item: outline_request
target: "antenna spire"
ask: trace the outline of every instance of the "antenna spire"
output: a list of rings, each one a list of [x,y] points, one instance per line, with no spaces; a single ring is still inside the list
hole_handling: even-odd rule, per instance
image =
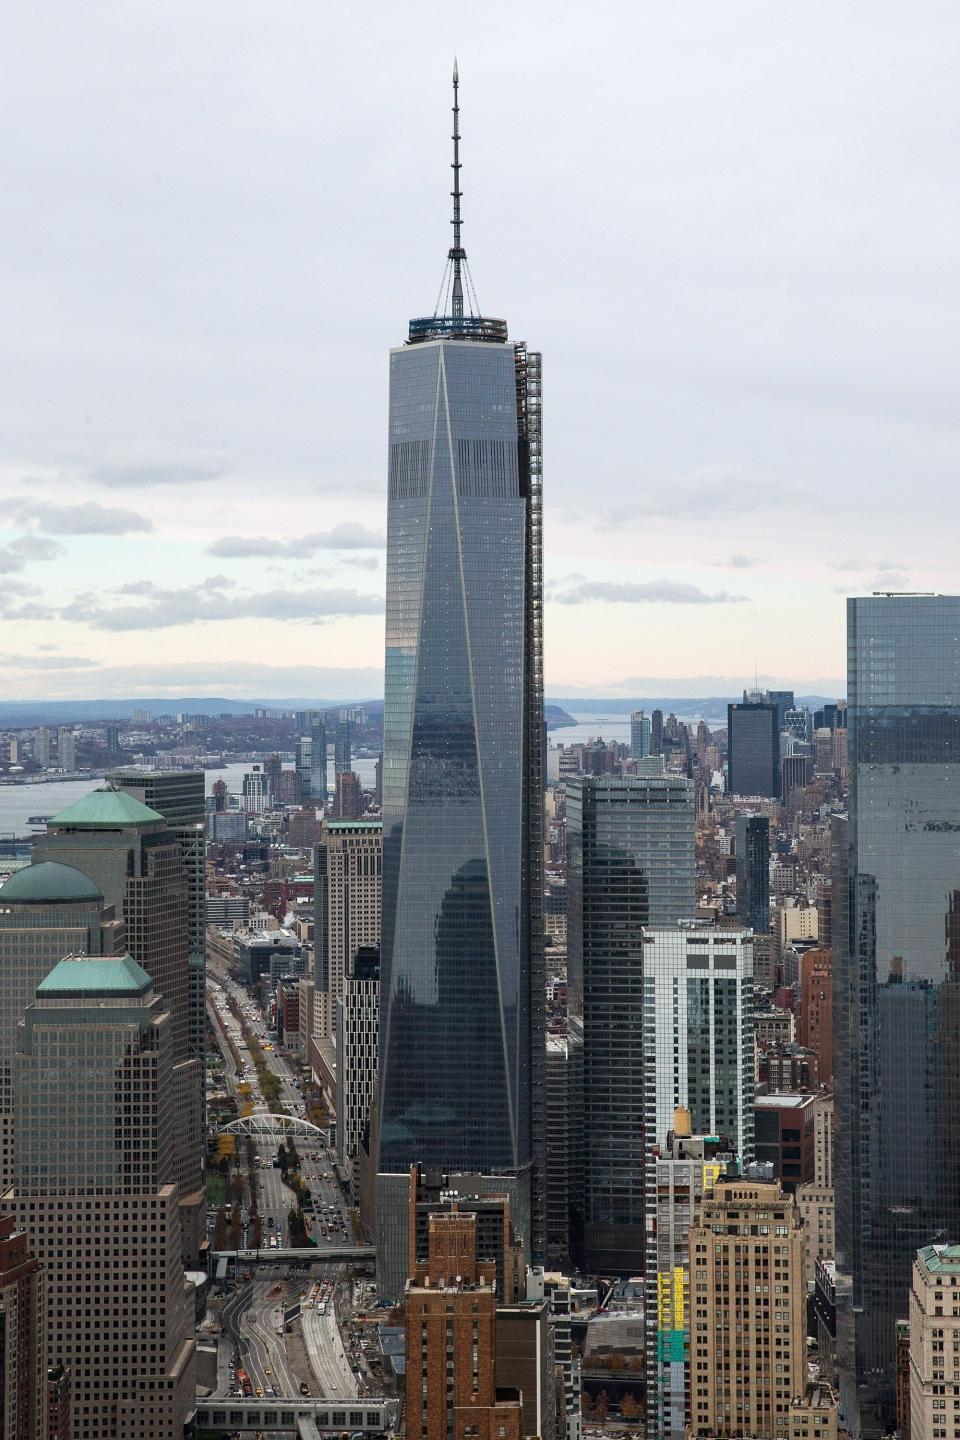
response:
[[[461,269],[467,255],[461,244],[461,205],[459,143],[460,139],[458,94],[459,82],[458,65],[455,57],[453,73],[453,155],[454,188],[452,192],[453,204],[453,245],[448,252],[448,258],[453,264],[452,300],[451,309],[453,318],[462,318],[464,314]]]

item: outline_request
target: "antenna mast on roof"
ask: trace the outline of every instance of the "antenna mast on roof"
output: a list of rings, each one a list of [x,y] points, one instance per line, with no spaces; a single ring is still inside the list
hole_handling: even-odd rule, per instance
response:
[[[461,209],[459,143],[460,139],[458,94],[459,80],[457,63],[455,58],[453,74],[453,156],[454,188],[452,192],[453,204],[453,244],[448,253],[448,259],[452,262],[453,268],[452,301],[451,312],[453,317],[462,319],[464,312],[461,267],[466,258],[466,253],[461,244]]]

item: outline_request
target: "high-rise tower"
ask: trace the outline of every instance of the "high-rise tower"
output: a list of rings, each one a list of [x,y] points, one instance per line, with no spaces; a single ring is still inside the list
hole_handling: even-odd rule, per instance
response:
[[[837,1100],[836,1184],[838,1301],[837,1334],[842,1409],[853,1434],[885,1434],[894,1425],[896,1321],[907,1313],[914,1252],[930,1244],[953,1243],[960,1232],[960,845],[960,597],[956,596],[878,595],[848,599],[849,819],[834,822],[833,963],[834,1082]]]
[[[383,814],[384,854],[381,994],[379,1170],[395,1174],[418,1162],[441,1169],[516,1175],[518,1224],[541,1254],[544,1041],[541,919],[542,825],[542,703],[540,357],[508,339],[506,322],[479,315],[461,241],[458,78],[454,71],[453,239],[445,279],[445,312],[410,321],[408,343],[391,352]],[[532,1220],[522,1219],[533,1178]]]

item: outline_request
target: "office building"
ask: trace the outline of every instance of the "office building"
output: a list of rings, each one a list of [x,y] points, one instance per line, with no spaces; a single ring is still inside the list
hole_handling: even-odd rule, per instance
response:
[[[822,1092],[815,1097],[814,1112],[813,1176],[810,1181],[799,1185],[795,1192],[799,1211],[804,1223],[805,1251],[805,1271],[808,1288],[814,1288],[818,1263],[834,1262],[836,1245],[835,1236],[835,1196],[833,1176],[833,1096],[828,1092]],[[831,1383],[835,1383],[833,1376],[827,1376]]]
[[[205,776],[203,770],[179,771],[122,769],[111,772],[108,783],[129,793],[162,816],[178,843],[187,885],[189,1044],[201,1067],[201,1081],[206,1062],[205,932],[206,928],[205,855]],[[202,1115],[203,1092],[197,1093]]]
[[[566,1035],[548,1034],[546,1040],[545,1094],[546,1098],[546,1215],[546,1258],[549,1266],[568,1266],[570,1257],[570,1214],[574,1193],[571,1187],[571,1167],[574,1162],[573,1147],[582,1143],[582,1093],[574,1074],[575,1048]]]
[[[454,1211],[429,1215],[425,1259],[415,1262],[404,1300],[406,1376],[405,1433],[413,1440],[460,1440],[464,1436],[487,1440],[519,1440],[522,1434],[520,1397],[498,1400],[496,1385],[496,1268],[490,1256],[478,1256],[476,1216],[470,1212]]]
[[[336,786],[332,818],[345,821],[359,820],[365,811],[360,780],[356,773],[348,770],[336,773]]]
[[[177,1185],[169,1182],[176,1168],[177,1101],[171,1014],[147,974],[130,956],[108,958],[66,957],[40,982],[19,1031],[14,1076],[15,1133],[13,1186],[0,1198],[0,1209],[26,1231],[28,1248],[45,1267],[47,1282],[46,1322],[50,1364],[68,1369],[73,1377],[73,1440],[180,1440],[195,1399],[193,1304],[185,1287]]]
[[[766,693],[765,700],[776,708],[778,729],[783,730],[786,726],[786,718],[789,713],[795,713],[795,696],[793,690],[771,690]],[[745,693],[744,699],[748,698]]]
[[[67,772],[73,772],[76,768],[76,738],[71,727],[59,727],[57,743],[57,769]]]
[[[337,1002],[343,993],[344,981],[356,952],[362,947],[379,948],[381,935],[383,831],[379,820],[325,820],[315,853],[314,932],[316,999],[315,1034],[328,1038],[334,1034]]]
[[[48,1440],[47,1350],[45,1274],[38,1260],[30,1253],[25,1232],[17,1227],[13,1216],[0,1213],[0,1437],[4,1440]]]
[[[631,713],[631,732],[630,753],[632,759],[642,759],[648,757],[651,753],[651,722],[642,709]]]
[[[648,1440],[683,1440],[689,1419],[690,1298],[690,1230],[698,1221],[702,1201],[735,1158],[721,1139],[692,1136],[690,1111],[678,1106],[672,1127],[663,1144],[652,1147],[647,1166],[647,1213],[650,1220],[645,1272],[646,1298],[646,1404]]]
[[[802,792],[813,780],[813,762],[811,757],[802,754],[794,753],[781,757],[781,795],[785,806],[797,799],[797,792]]]
[[[770,1164],[774,1178],[779,1181],[784,1193],[794,1194],[798,1186],[812,1183],[815,1172],[815,1119],[817,1096],[811,1093],[789,1093],[763,1092],[756,1095],[754,1103],[755,1115],[755,1157],[758,1163]]]
[[[780,796],[780,737],[777,706],[762,701],[728,704],[728,724],[727,793],[732,795],[776,797]]]
[[[664,727],[664,717],[661,709],[653,709],[651,717],[651,754],[656,755],[661,754],[663,749]]]
[[[935,1244],[921,1248],[914,1259],[909,1307],[909,1440],[955,1440],[960,1433],[960,1244]]]
[[[170,1014],[177,1113],[177,1171],[173,1177],[178,1183],[185,1254],[191,1264],[198,1258],[203,1217],[202,1126],[203,1067],[194,1050],[195,1037],[191,1024],[191,900],[195,876],[185,861],[180,837],[159,812],[146,805],[127,789],[109,785],[88,794],[48,821],[47,831],[34,842],[34,858],[69,864],[90,878],[125,926],[125,945],[153,981]]]
[[[475,1174],[454,1174],[413,1166],[407,1175],[386,1176],[376,1209],[376,1236],[378,1295],[393,1300],[401,1298],[415,1260],[427,1254],[429,1215],[453,1210],[468,1211],[476,1217],[478,1253],[493,1260],[497,1299],[502,1303],[510,1303],[522,1294],[524,1275],[524,1251],[514,1229],[510,1195],[511,1177],[482,1176]]]
[[[690,1110],[694,1134],[725,1137],[744,1163],[754,1159],[754,1029],[752,947],[750,931],[685,922],[668,927],[649,926],[643,932],[641,1045],[644,1100],[642,1124],[637,1124],[647,1149],[665,1143],[678,1106]]]
[[[522,1436],[550,1440],[565,1440],[566,1424],[565,1412],[558,1432],[559,1409],[553,1322],[550,1301],[543,1291],[542,1276],[528,1270],[528,1285],[524,1295],[508,1305],[498,1305],[495,1314],[495,1377],[497,1394],[503,1397],[517,1395],[521,1403],[520,1427]]]
[[[737,915],[743,924],[762,936],[768,934],[770,921],[769,820],[768,816],[740,814],[736,818],[735,843]]]
[[[349,961],[341,994],[336,1003],[337,1072],[336,1079],[337,1147],[341,1168],[352,1177],[355,1191],[356,1183],[353,1168],[370,1121],[371,1105],[375,1089],[377,1071],[380,979],[379,950],[376,946],[359,946]]]
[[[118,725],[106,725],[106,746],[108,757],[112,758],[116,756],[120,753],[120,729]]]
[[[543,772],[540,357],[508,339],[505,321],[464,313],[459,208],[459,159],[455,158],[456,208],[449,313],[411,321],[408,343],[391,352],[384,737],[384,869],[379,1108],[379,1170],[396,1174],[418,1161],[441,1168],[514,1174],[516,1197],[530,1213],[518,1223],[537,1257],[543,1250],[544,986],[541,925]]]
[[[819,945],[801,954],[799,968],[799,1005],[797,1019],[797,1042],[817,1054],[820,1084],[828,1086],[832,1085],[833,1069],[833,1013],[832,958],[830,949]]]
[[[777,1183],[721,1179],[702,1203],[700,1217],[688,1232],[691,1257],[690,1437],[788,1437],[790,1403],[804,1394],[806,1382],[804,1259],[802,1225],[792,1196],[783,1196]]]
[[[662,758],[659,773],[627,778],[585,777],[567,783],[568,905],[568,1013],[582,1030],[584,1185],[577,1228],[582,1226],[586,1268],[637,1274],[643,1265],[644,1147],[644,926],[670,925],[694,912],[694,787],[689,779],[664,773]]]
[[[350,718],[342,711],[336,723],[334,750],[335,768],[335,775],[351,771],[352,766],[352,747]]]
[[[310,722],[310,774],[309,797],[315,805],[326,805],[328,790],[327,745],[325,716],[321,712]]]
[[[261,814],[269,808],[269,791],[266,774],[260,765],[254,765],[252,769],[244,774],[242,784],[242,792],[241,801],[243,810],[247,814]]]
[[[297,739],[295,746],[295,774],[297,778],[298,798],[304,803],[325,801],[326,793],[325,787],[323,796],[313,796],[313,745],[311,737],[307,735]],[[324,764],[324,788],[326,783],[325,768]]]
[[[12,874],[0,888],[0,1193],[11,1184],[13,1153],[13,1065],[18,1025],[40,982],[66,953],[114,955],[124,948],[124,925],[117,920],[114,908],[107,906],[98,887],[84,874],[69,866],[52,863],[35,863]]]
[[[882,595],[848,600],[849,820],[835,822],[833,903],[834,1077],[837,1107],[837,1209],[838,1353],[842,1409],[855,1434],[885,1433],[895,1419],[895,1324],[906,1312],[915,1251],[960,1235],[960,947],[952,917],[960,912],[957,833],[960,828],[960,597]]]

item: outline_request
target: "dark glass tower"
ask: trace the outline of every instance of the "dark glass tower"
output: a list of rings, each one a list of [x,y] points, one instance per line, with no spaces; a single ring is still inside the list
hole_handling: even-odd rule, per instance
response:
[[[780,754],[777,704],[763,702],[728,704],[728,741],[727,792],[732,795],[775,797],[780,795]]]
[[[506,322],[464,312],[464,292],[473,293],[460,240],[459,133],[454,73],[454,244],[447,259],[447,313],[410,321],[409,341],[390,356],[389,480],[383,790],[383,891],[378,1169],[395,1174],[418,1162],[444,1170],[517,1175],[522,1210],[533,1201],[528,1234],[534,1254],[542,1253],[543,1035],[542,882],[542,723],[540,357],[507,340]]]
[[[762,935],[768,934],[770,923],[769,836],[769,820],[767,816],[751,815],[737,815],[736,820],[736,870],[737,914],[743,923]]]
[[[960,597],[885,595],[848,600],[849,819],[835,822],[833,938],[835,1083],[837,1100],[837,1166],[838,1354],[844,1419],[855,1435],[885,1435],[895,1423],[896,1321],[908,1313],[912,1261],[918,1247],[960,1236],[960,815]]]

